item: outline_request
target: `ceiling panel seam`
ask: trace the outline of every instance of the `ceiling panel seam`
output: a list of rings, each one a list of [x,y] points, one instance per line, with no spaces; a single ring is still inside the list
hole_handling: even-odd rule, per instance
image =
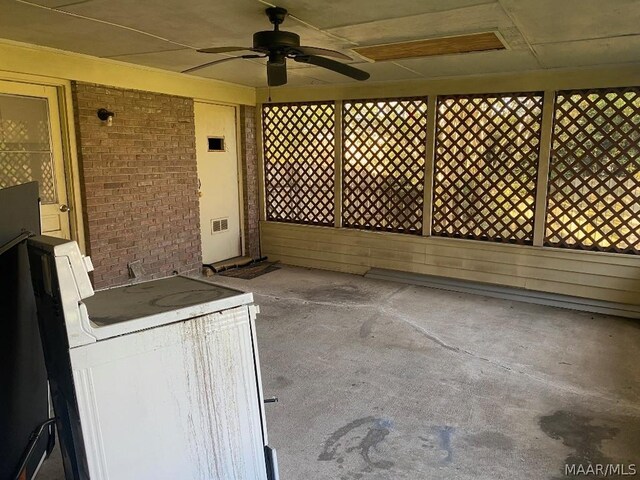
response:
[[[86,16],[42,5],[26,0],[15,0],[16,2],[56,13],[103,24],[130,31],[179,46],[191,49],[196,49],[196,47],[171,40],[164,37],[160,36],[134,28],[107,21]]]
[[[399,63],[393,61],[389,63],[391,63],[394,65],[418,75],[418,76],[423,77],[424,77],[424,75],[417,71]]]
[[[546,42],[537,42],[531,45],[547,45],[564,44],[584,42],[588,41],[605,40],[618,39],[623,38],[636,37],[640,37],[640,33],[628,33],[630,34],[625,34],[610,36],[601,36],[577,39],[556,41]]]
[[[91,0],[81,0],[79,1],[66,3],[61,5],[56,5],[55,7],[51,7],[57,9],[73,6],[78,5],[90,2]]]
[[[389,17],[382,19],[370,20],[358,23],[352,23],[336,26],[329,27],[330,30],[337,29],[341,29],[349,27],[356,27],[366,25],[371,25],[392,20],[410,19],[414,17],[423,17],[429,15],[449,13],[459,11],[468,10],[473,8],[480,7],[497,3],[499,4],[499,0],[492,0],[485,2],[468,6],[464,6],[432,12],[428,12],[410,15],[404,15],[396,17]]]
[[[351,41],[347,38],[336,35],[325,30],[315,26],[295,16],[288,12],[288,17],[307,27],[317,31],[329,37],[343,42],[348,43],[354,46],[359,46],[359,43]],[[258,0],[258,2],[266,6],[271,7],[276,7],[277,5],[267,2],[263,0]]]
[[[538,56],[537,52],[528,38],[525,34],[519,22],[516,18],[503,4],[501,0],[497,0],[498,4],[505,14],[511,21],[522,37],[526,44],[531,54],[532,54],[540,68],[544,68]]]
[[[103,56],[102,58],[116,59],[122,57],[126,57],[136,55],[143,55],[161,53],[178,52],[188,50],[192,50],[187,48],[171,48],[173,49],[161,50],[157,50],[140,52],[128,53],[113,55]]]

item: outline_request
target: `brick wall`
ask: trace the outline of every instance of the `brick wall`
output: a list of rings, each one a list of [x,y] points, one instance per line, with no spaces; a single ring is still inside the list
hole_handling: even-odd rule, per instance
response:
[[[140,91],[119,89],[74,81],[72,89],[83,189],[82,193],[88,249],[94,264],[94,281],[96,289],[130,282],[128,263],[140,261],[144,279],[163,277],[175,272],[186,273],[201,269],[201,254],[193,100],[185,98]],[[106,108],[116,114],[110,128],[98,119],[96,113],[99,108]]]
[[[243,159],[242,160],[244,201],[244,228],[245,234],[244,239],[246,255],[256,258],[260,257],[259,214],[258,165],[256,137],[256,108],[251,106],[240,106],[241,143]]]

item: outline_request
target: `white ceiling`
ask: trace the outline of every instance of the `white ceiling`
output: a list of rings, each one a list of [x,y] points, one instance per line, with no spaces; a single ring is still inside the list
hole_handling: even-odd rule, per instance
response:
[[[640,0],[324,0],[280,0],[277,6],[286,7],[293,16],[286,20],[282,29],[299,33],[303,44],[340,50],[354,58],[353,64],[371,73],[371,82],[569,67],[632,63],[640,62]],[[195,48],[231,45],[250,46],[254,31],[272,29],[263,11],[269,4],[259,0],[22,0],[0,0],[0,37],[8,39],[174,71],[179,71],[225,56],[196,53]],[[485,31],[498,31],[507,43],[508,50],[372,63],[359,59],[350,49],[354,47]],[[257,87],[266,86],[266,70],[262,60],[235,60],[195,72],[202,76]],[[349,83],[351,79],[320,68],[289,62],[289,86]]]

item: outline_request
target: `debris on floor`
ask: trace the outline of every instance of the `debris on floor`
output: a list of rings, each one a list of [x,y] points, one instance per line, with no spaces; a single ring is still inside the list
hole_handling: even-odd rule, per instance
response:
[[[217,262],[203,265],[203,273],[207,276],[211,276],[215,273],[230,269],[237,268],[248,265],[262,259],[257,259],[257,260],[247,256],[240,256]]]
[[[279,262],[267,262],[267,257],[252,258],[247,256],[241,256],[210,264],[203,264],[202,274],[207,277],[211,277],[215,275],[220,275],[244,279],[252,279],[262,275],[279,269],[280,267],[275,264]]]
[[[249,280],[257,277],[280,269],[280,266],[276,265],[277,262],[268,262],[267,260],[244,266],[218,272],[219,275]]]

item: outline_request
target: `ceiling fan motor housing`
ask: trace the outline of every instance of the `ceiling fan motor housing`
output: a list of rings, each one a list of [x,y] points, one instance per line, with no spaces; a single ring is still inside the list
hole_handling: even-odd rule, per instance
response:
[[[283,31],[262,31],[254,33],[253,37],[253,49],[267,53],[281,50],[283,52],[290,48],[295,48],[300,46],[300,36],[294,33]]]

